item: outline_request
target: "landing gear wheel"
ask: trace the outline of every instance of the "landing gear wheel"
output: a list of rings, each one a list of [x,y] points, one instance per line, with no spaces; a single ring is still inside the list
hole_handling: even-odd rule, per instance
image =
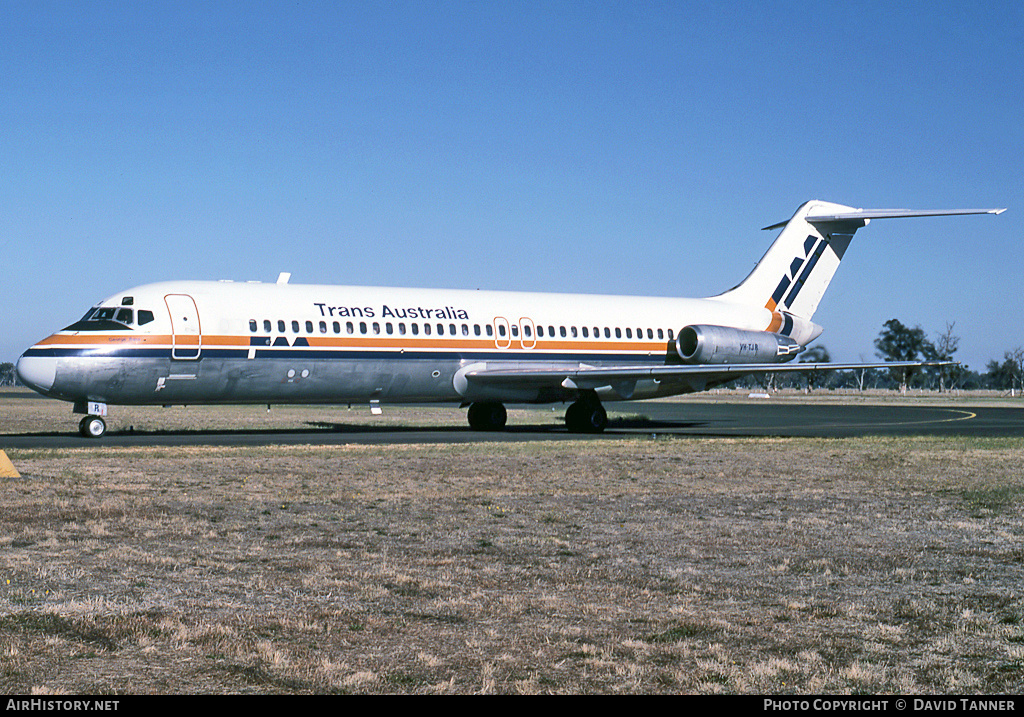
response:
[[[570,405],[566,411],[565,420],[568,430],[573,433],[600,433],[604,431],[608,423],[606,411],[599,402],[577,401]]]
[[[471,429],[482,431],[496,431],[501,430],[506,426],[507,414],[505,407],[500,402],[479,402],[473,404],[469,407],[467,417]]]
[[[100,438],[106,433],[107,427],[104,420],[100,416],[90,415],[81,420],[79,426],[79,432],[83,437],[92,438]]]

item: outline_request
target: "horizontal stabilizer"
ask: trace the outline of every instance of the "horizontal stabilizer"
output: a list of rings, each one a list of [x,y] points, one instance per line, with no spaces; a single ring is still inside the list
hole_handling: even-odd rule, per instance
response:
[[[815,224],[861,221],[865,223],[871,219],[922,217],[985,214],[1001,214],[1006,208],[989,208],[987,209],[957,209],[935,210],[883,209],[858,209],[850,212],[834,213],[808,213],[804,218],[808,223]],[[788,220],[763,228],[765,230],[771,230],[784,227]]]

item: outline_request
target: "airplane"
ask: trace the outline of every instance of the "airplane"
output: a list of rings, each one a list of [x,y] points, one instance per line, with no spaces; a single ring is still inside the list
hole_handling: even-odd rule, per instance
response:
[[[21,382],[44,395],[73,403],[82,436],[97,438],[106,434],[107,405],[292,404],[368,404],[374,414],[386,403],[451,402],[466,407],[470,428],[483,431],[504,429],[507,421],[506,403],[569,404],[564,419],[570,432],[600,433],[609,423],[603,402],[649,399],[703,391],[745,375],[773,372],[921,366],[926,362],[844,363],[796,363],[792,360],[824,331],[811,320],[855,232],[873,219],[1003,213],[1004,209],[961,209],[945,210],[861,209],[815,200],[804,203],[789,220],[765,228],[782,230],[745,280],[726,292],[702,299],[290,284],[290,275],[282,273],[276,282],[189,281],[154,283],[119,292],[90,308],[81,319],[32,346],[19,358],[16,369]]]

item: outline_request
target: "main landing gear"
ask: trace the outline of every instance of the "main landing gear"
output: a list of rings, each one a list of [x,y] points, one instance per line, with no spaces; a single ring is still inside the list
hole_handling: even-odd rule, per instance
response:
[[[488,402],[477,402],[470,405],[467,417],[471,429],[482,431],[498,431],[505,427],[507,420],[507,413],[505,407],[499,402],[486,401]]]
[[[576,433],[602,433],[608,424],[607,413],[596,396],[584,396],[570,405],[566,411],[565,420],[569,432]]]
[[[596,395],[584,395],[569,406],[565,415],[566,428],[572,433],[602,433],[608,424],[607,414]],[[505,427],[507,420],[507,412],[502,403],[493,401],[471,403],[467,417],[471,429],[482,431],[499,431]]]

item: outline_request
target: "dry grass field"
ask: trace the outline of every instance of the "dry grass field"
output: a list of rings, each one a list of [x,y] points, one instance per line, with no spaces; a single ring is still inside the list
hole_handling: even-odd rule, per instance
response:
[[[731,439],[640,437],[633,439],[446,445],[121,448],[6,450],[22,477],[0,480],[0,692],[45,694],[260,693],[833,693],[1021,693],[1024,687],[1024,439]],[[38,430],[72,430],[69,410],[55,402],[31,401],[34,417],[20,417],[30,399],[0,400],[8,425],[29,425],[54,404],[59,423]],[[191,421],[245,420],[255,409],[219,409]],[[398,411],[387,420],[417,420]]]

